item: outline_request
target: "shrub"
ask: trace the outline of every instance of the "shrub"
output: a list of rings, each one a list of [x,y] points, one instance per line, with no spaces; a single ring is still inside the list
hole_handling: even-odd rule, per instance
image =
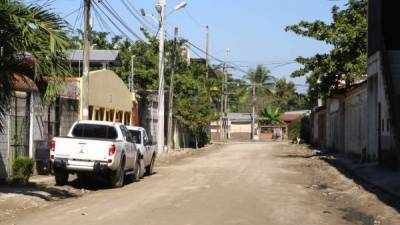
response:
[[[33,171],[34,164],[34,160],[26,157],[18,157],[14,162],[12,166],[13,177],[17,179],[22,179],[22,180],[25,184],[29,181],[29,177],[32,175]]]
[[[296,143],[298,141],[295,139],[300,138],[301,140],[302,141],[308,143],[310,134],[310,120],[308,116],[304,116],[296,120],[291,123],[290,124],[288,128],[288,133],[289,139]]]
[[[289,124],[288,130],[288,134],[289,140],[293,140],[291,141],[296,142],[296,139],[299,138],[300,138],[301,119],[297,119]]]

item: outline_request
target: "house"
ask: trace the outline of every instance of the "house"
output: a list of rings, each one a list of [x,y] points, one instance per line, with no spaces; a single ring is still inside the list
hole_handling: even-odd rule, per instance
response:
[[[400,129],[400,35],[396,28],[400,27],[400,20],[398,12],[400,9],[400,5],[398,1],[369,0],[368,25],[368,121],[368,136],[367,153],[376,156],[382,166],[394,168],[400,168],[400,141],[399,139]]]
[[[246,140],[252,140],[252,113],[228,113],[224,120],[223,130],[225,130],[223,133],[223,139],[243,141]],[[221,140],[220,125],[220,121],[211,123],[210,127],[211,139],[215,141]],[[254,137],[253,139],[257,140],[259,135],[258,134],[258,115],[255,115],[254,122],[254,127],[253,129]]]
[[[35,104],[38,99],[40,99],[39,90],[34,81],[22,74],[13,74],[14,88],[14,93],[10,100],[10,107],[5,119],[4,128],[2,132],[0,132],[0,180],[7,178],[11,170],[12,162],[17,156],[33,156],[33,141],[35,137],[34,129],[38,126],[38,119],[45,119],[36,117],[34,113],[37,108]]]

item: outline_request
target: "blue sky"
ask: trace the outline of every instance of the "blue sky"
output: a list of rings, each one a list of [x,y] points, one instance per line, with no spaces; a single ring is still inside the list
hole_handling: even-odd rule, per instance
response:
[[[334,4],[342,5],[347,1],[313,0],[187,0],[188,5],[185,9],[172,13],[167,19],[167,28],[169,33],[173,35],[173,27],[177,26],[180,30],[180,35],[205,50],[205,24],[210,26],[210,51],[212,55],[223,60],[229,61],[241,66],[243,70],[248,70],[247,66],[254,67],[257,63],[265,64],[271,69],[274,76],[290,78],[290,73],[301,66],[297,64],[292,64],[276,68],[271,63],[292,61],[298,56],[310,56],[316,53],[329,51],[330,47],[320,42],[298,36],[290,32],[285,32],[284,28],[288,25],[295,24],[302,20],[313,21],[317,19],[329,22],[331,18],[331,9]],[[107,0],[124,20],[135,32],[140,33],[139,29],[140,25],[124,6],[120,0]],[[80,0],[54,0],[50,6],[62,15],[66,15],[80,7]],[[138,9],[142,8],[151,13],[156,14],[154,6],[159,0],[127,0]],[[181,0],[167,0],[167,12],[171,11]],[[75,23],[78,12],[66,17],[71,24]],[[96,18],[93,18],[95,30],[102,30]],[[299,84],[305,84],[305,78],[298,78],[293,81]],[[299,91],[304,92],[307,88],[298,86]],[[241,72],[235,72],[234,76],[241,76]],[[224,52],[226,48],[230,49],[229,53]],[[117,30],[113,32],[119,34]],[[77,27],[82,25],[78,23]]]

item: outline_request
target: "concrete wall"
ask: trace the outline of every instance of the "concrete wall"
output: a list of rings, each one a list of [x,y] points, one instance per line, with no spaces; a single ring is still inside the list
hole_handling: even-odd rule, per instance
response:
[[[327,99],[326,120],[326,148],[327,148],[333,151],[344,152],[344,106],[343,108],[344,101],[343,96],[338,96],[338,97]]]
[[[387,100],[387,95],[385,91],[385,85],[383,77],[382,62],[379,51],[373,55],[369,57],[368,66],[368,144],[367,148],[368,154],[372,155],[374,158],[378,158],[382,165],[386,165],[395,163],[396,157],[395,151],[396,151],[392,130],[392,126],[390,118],[388,101]],[[400,67],[394,62],[391,66],[391,71],[396,79],[396,74],[400,74]],[[392,59],[397,57],[400,62],[400,54],[397,56],[392,54]],[[400,78],[396,80],[399,82]]]
[[[6,115],[6,118],[4,118],[3,128],[4,128],[3,132],[0,132],[0,180],[5,179],[7,176],[10,165],[9,164],[9,135],[8,131],[9,121],[9,115]]]
[[[362,154],[362,150],[367,148],[368,140],[367,141],[368,134],[367,130],[368,128],[368,124],[367,119],[368,115],[367,88],[367,84],[365,83],[346,94],[345,102],[344,107],[345,105],[344,133],[344,150],[346,154],[360,155]]]

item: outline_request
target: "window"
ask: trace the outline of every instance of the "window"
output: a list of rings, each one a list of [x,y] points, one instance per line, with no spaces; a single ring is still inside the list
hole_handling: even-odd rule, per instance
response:
[[[104,125],[88,124],[76,124],[72,132],[73,137],[86,138],[90,138],[109,139],[113,139],[111,140],[117,139],[118,135],[118,134],[115,128],[111,126]]]
[[[141,132],[136,130],[129,130],[129,132],[130,132],[132,136],[134,141],[136,141],[137,144],[141,144]]]

